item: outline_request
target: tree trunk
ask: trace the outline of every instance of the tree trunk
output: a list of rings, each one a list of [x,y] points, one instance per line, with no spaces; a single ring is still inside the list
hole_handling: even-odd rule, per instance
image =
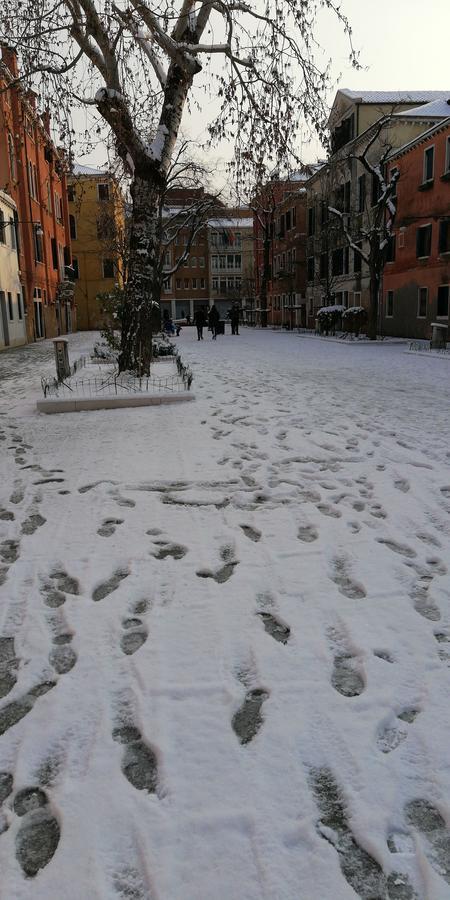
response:
[[[155,321],[158,317],[161,288],[161,282],[159,261],[162,236],[159,211],[162,189],[161,185],[155,182],[155,176],[148,177],[137,175],[134,180],[131,189],[133,203],[129,247],[128,279],[125,287],[122,326],[121,347],[119,357],[119,371],[133,371],[140,374],[149,374],[152,355],[152,338]]]
[[[367,334],[370,340],[376,340],[378,327],[378,304],[379,296],[380,278],[377,267],[371,266],[370,271],[369,304]]]

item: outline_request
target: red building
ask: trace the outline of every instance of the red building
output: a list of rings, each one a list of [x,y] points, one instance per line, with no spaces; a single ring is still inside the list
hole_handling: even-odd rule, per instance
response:
[[[18,212],[13,225],[16,235],[28,341],[55,336],[75,328],[73,301],[61,297],[61,286],[65,279],[65,266],[70,264],[70,246],[67,192],[64,155],[57,150],[51,138],[49,114],[38,113],[36,94],[25,90],[17,80],[19,73],[16,53],[3,46],[0,67],[0,189],[10,195],[16,203]]]
[[[276,209],[275,230],[271,248],[272,260],[271,265],[272,273],[268,295],[268,324],[289,327],[306,326],[306,283],[307,279],[306,266],[306,189],[297,185],[297,189],[287,193]]]
[[[384,334],[415,338],[430,338],[432,322],[448,323],[450,295],[450,117],[443,120],[390,156],[388,164],[391,173],[395,168],[400,172],[397,187],[397,214],[395,224],[395,238],[390,255],[392,260],[386,263],[383,281],[382,326]]]

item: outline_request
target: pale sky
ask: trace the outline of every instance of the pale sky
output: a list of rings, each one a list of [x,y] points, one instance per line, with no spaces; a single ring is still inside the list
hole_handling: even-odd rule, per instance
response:
[[[318,57],[319,64],[331,57],[333,79],[338,83],[327,98],[331,106],[337,87],[346,87],[355,90],[434,90],[450,89],[449,51],[450,17],[450,0],[376,0],[342,0],[341,7],[353,27],[353,46],[359,51],[362,70],[356,71],[349,65],[347,40],[334,19],[322,12],[317,37],[324,54]],[[209,104],[203,100],[204,112],[185,113],[183,124],[186,134],[199,143],[205,139]],[[225,162],[231,155],[230,145],[225,144],[208,154],[210,163],[216,168],[218,181],[224,183]],[[312,161],[321,155],[321,148],[316,140],[301,147],[305,162]],[[99,164],[105,161],[104,153],[99,149],[82,160],[86,163]]]

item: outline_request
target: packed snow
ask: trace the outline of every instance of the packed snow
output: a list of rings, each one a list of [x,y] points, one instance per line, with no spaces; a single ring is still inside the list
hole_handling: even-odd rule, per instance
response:
[[[450,899],[449,711],[450,671],[449,556],[450,508],[449,362],[404,353],[404,345],[351,346],[288,334],[241,329],[241,335],[197,342],[194,328],[185,328],[177,342],[183,358],[194,369],[196,402],[187,405],[43,416],[35,412],[41,376],[53,372],[51,341],[0,354],[0,897],[4,900],[290,900]],[[72,360],[94,344],[95,334],[70,336]]]

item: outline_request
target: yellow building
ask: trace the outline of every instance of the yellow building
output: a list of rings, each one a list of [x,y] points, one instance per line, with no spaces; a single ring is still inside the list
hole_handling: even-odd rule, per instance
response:
[[[122,287],[125,231],[125,203],[123,195],[115,177],[106,171],[76,164],[68,181],[69,217],[73,267],[75,275],[75,296],[78,330],[96,330],[103,326],[105,316],[99,295],[112,291],[116,284]]]

